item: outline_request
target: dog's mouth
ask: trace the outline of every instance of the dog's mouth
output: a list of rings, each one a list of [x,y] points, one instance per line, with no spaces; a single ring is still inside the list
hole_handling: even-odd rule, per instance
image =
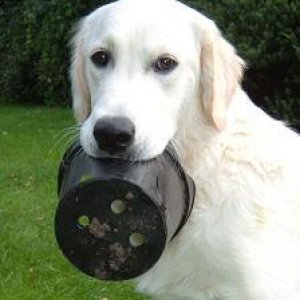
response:
[[[100,149],[97,147],[92,147],[87,148],[83,146],[84,151],[90,156],[95,158],[108,159],[118,159],[130,161],[134,163],[134,162],[141,161],[145,161],[150,160],[156,156],[151,157],[149,156],[144,156],[142,150],[136,149],[133,146],[128,149],[125,151],[104,151]]]
[[[148,150],[144,147],[139,147],[134,145],[134,144],[125,151],[104,151],[100,149],[96,146],[86,148],[83,144],[83,151],[90,156],[95,158],[108,159],[116,159],[125,160],[129,161],[133,163],[137,162],[141,162],[150,161],[156,158],[162,154],[164,150],[168,148],[170,144],[170,142],[167,146],[162,149],[162,151],[150,151]]]
[[[135,162],[136,161],[140,161],[140,160],[137,154],[131,151],[121,152],[117,152],[111,153],[104,151],[98,149],[94,155],[90,155],[96,158],[100,158],[117,159],[126,160]]]

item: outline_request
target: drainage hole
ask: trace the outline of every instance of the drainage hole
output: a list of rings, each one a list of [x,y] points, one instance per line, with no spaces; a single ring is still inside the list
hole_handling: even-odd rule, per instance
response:
[[[89,217],[85,215],[81,216],[80,216],[77,221],[78,222],[78,226],[79,225],[82,227],[86,227],[90,226],[91,222]]]
[[[130,245],[135,248],[142,246],[145,242],[145,236],[142,234],[138,233],[134,233],[130,235],[129,240]]]
[[[121,200],[116,200],[111,203],[111,209],[114,214],[120,214],[124,212],[126,208],[126,202]]]

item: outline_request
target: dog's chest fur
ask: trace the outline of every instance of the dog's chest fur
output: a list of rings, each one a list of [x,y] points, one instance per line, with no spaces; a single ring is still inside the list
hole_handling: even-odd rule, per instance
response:
[[[300,166],[300,161],[295,152],[300,151],[299,138],[291,131],[250,104],[250,110],[246,101],[248,120],[244,114],[243,108],[237,108],[243,121],[235,120],[234,131],[225,133],[219,139],[213,139],[213,143],[205,148],[202,153],[189,154],[189,159],[193,159],[192,163],[185,165],[195,180],[197,192],[194,209],[188,222],[178,237],[167,248],[159,263],[139,281],[138,288],[143,292],[160,295],[161,299],[198,300],[255,300],[284,299],[293,300],[300,299],[300,292],[296,278],[300,277],[300,204],[295,200],[300,198],[299,180],[295,179]],[[266,126],[270,128],[268,132],[262,133],[252,126]],[[287,293],[291,290],[295,293],[286,298]],[[201,140],[198,148],[194,143],[195,149],[201,149]],[[279,137],[283,143],[278,144]],[[286,146],[293,144],[292,148]]]

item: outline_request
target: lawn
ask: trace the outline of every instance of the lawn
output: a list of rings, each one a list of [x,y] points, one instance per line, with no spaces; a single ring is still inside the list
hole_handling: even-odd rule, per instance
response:
[[[66,146],[75,133],[70,128],[74,123],[70,109],[35,107],[0,106],[0,228],[0,298],[4,300],[68,300],[72,299],[95,300],[140,300],[147,299],[135,293],[131,285],[123,283],[105,283],[82,274],[67,262],[60,252],[56,244],[53,228],[53,221],[57,203],[56,186],[56,179],[58,164]]]

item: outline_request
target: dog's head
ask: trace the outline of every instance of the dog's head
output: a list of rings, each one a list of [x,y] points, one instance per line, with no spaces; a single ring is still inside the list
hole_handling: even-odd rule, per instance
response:
[[[83,20],[74,39],[74,50],[71,71],[73,98],[73,105],[76,117],[81,124],[81,143],[88,154],[95,156],[104,154],[140,160],[152,158],[160,154],[184,124],[190,122],[191,111],[198,111],[202,122],[219,130],[225,126],[226,110],[238,86],[242,71],[242,60],[236,55],[232,46],[224,40],[213,22],[197,12],[174,0],[120,0],[112,4],[101,7]]]

